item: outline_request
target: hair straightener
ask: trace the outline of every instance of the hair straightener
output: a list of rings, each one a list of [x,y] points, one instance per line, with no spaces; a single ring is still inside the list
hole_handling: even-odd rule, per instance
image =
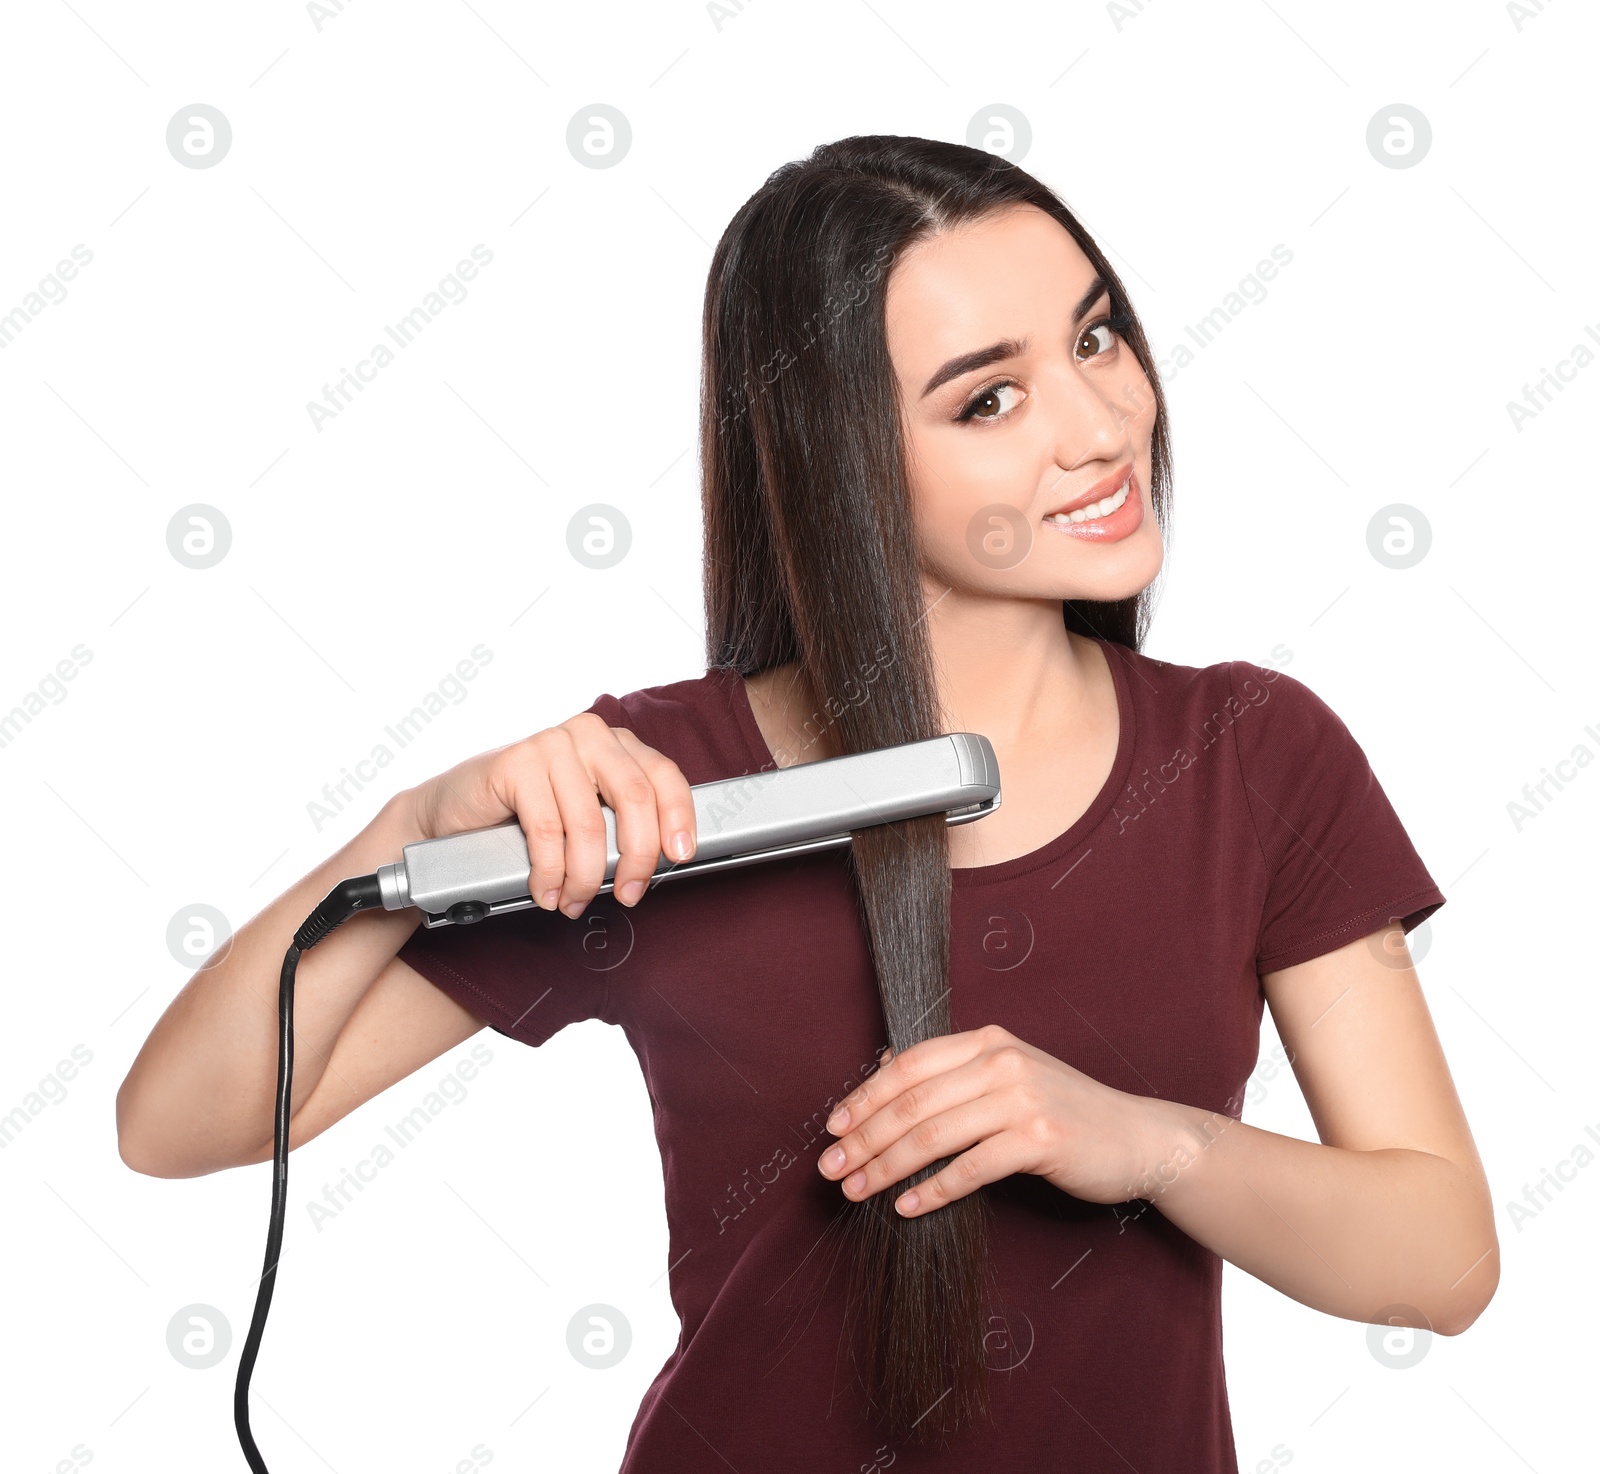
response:
[[[846,846],[856,830],[943,812],[950,826],[978,820],[1000,807],[998,763],[987,737],[959,733],[693,786],[697,850],[688,862],[661,857],[648,884]],[[235,1429],[252,1474],[269,1474],[249,1427],[248,1389],[275,1284],[287,1198],[287,1166],[293,1063],[293,992],[298,958],[361,910],[418,908],[427,928],[466,924],[537,905],[529,891],[531,868],[525,834],[515,821],[406,845],[401,861],[380,867],[376,874],[341,881],[302,924],[285,954],[279,985],[279,1049],[274,1121],[273,1185],[266,1253],[252,1320],[240,1357],[234,1396]],[[608,856],[600,893],[610,893],[619,859],[614,811],[603,804]]]

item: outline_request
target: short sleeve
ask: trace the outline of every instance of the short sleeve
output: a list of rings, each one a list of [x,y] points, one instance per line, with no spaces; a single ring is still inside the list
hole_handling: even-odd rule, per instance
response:
[[[583,916],[575,919],[534,906],[470,924],[428,928],[419,926],[398,952],[398,958],[501,1034],[531,1046],[538,1046],[572,1023],[594,1018],[614,1023],[609,1013],[608,977],[619,936],[627,925],[616,914],[622,908],[604,893],[596,898]],[[616,697],[604,694],[589,709],[605,717],[610,725],[620,725],[621,706]]]
[[[1337,715],[1304,684],[1285,674],[1234,661],[1229,667],[1237,750],[1245,794],[1266,869],[1266,885],[1257,944],[1257,971],[1262,974],[1302,963],[1398,921],[1409,933],[1445,901],[1355,739]]]
[[[613,943],[613,903],[603,894],[577,920],[533,906],[473,924],[432,928],[419,927],[399,950],[398,957],[446,994],[503,1035],[536,1047],[570,1024],[595,1017],[610,1023],[607,954]]]

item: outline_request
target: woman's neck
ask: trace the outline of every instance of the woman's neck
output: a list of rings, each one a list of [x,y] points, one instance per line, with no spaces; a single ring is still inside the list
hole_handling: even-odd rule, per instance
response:
[[[1065,629],[1058,601],[967,598],[952,591],[928,604],[927,631],[942,712],[942,730],[981,732],[1002,752],[1040,741],[1047,743],[1080,727],[1090,707],[1103,708],[1111,685],[1105,658],[1095,642]],[[837,755],[824,707],[793,662],[746,678],[746,689],[757,724],[781,767]]]
[[[1095,642],[1065,629],[1059,600],[971,597],[952,591],[928,603],[927,626],[945,730],[982,732],[1000,749],[1024,740],[1025,734],[1061,733],[1076,725],[1088,701],[1105,691],[1106,660]]]

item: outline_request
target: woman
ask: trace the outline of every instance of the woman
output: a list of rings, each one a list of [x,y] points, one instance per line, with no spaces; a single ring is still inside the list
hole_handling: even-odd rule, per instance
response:
[[[703,413],[707,675],[626,695],[395,796],[362,834],[239,931],[225,959],[199,973],[158,1024],[118,1095],[123,1158],[154,1175],[187,1176],[269,1158],[275,1027],[270,984],[293,929],[339,878],[368,873],[413,841],[517,817],[531,842],[533,909],[476,927],[417,932],[414,912],[348,923],[300,962],[293,1146],[485,1025],[533,1046],[583,1017],[620,1024],[642,1061],[663,1154],[679,1344],[639,1407],[623,1469],[1235,1470],[1219,1327],[1222,1258],[1328,1314],[1460,1333],[1493,1295],[1499,1258],[1486,1183],[1405,948],[1404,934],[1444,903],[1353,739],[1329,708],[1288,675],[1238,662],[1191,669],[1141,654],[1170,481],[1166,412],[1144,335],[1112,266],[1057,197],[1015,166],[971,148],[911,138],[861,136],[779,169],[739,212],[719,243],[706,291]],[[861,831],[851,848],[700,878],[639,897],[659,858],[692,854],[690,784],[944,733],[984,732],[998,755],[1005,804],[993,817],[950,830],[941,817]],[[1322,1138],[1302,1143],[1239,1122],[1269,1005]],[[617,809],[623,859],[605,898],[600,799]]]

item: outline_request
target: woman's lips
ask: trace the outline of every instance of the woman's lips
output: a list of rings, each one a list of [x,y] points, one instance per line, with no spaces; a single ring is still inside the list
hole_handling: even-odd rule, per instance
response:
[[[1129,473],[1125,495],[1120,491],[1096,505],[1104,507],[1106,500],[1115,501],[1117,496],[1123,496],[1122,505],[1102,515],[1094,515],[1076,522],[1051,516],[1042,519],[1046,526],[1054,531],[1086,541],[1103,542],[1118,541],[1130,535],[1139,528],[1144,518],[1144,503],[1136,473]]]

